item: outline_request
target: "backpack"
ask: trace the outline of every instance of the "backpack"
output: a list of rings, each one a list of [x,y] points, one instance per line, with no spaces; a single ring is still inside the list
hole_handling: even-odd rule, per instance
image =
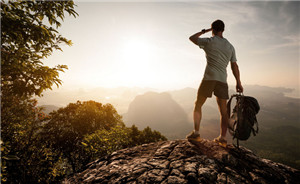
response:
[[[239,140],[243,140],[243,141],[247,140],[250,136],[252,131],[254,137],[258,132],[258,124],[256,116],[260,109],[260,107],[256,99],[252,97],[248,96],[244,96],[243,94],[233,94],[227,104],[227,109],[228,117],[230,117],[228,127],[229,128],[229,132],[233,137],[233,139],[237,138],[237,148],[239,145]],[[233,109],[232,115],[230,116],[231,106],[231,102],[233,98],[236,98],[236,104],[234,108]],[[254,125],[256,125],[256,129],[254,129]]]

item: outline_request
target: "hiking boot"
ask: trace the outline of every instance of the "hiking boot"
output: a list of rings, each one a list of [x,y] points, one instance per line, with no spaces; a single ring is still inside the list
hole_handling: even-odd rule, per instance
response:
[[[227,145],[227,140],[226,140],[220,136],[216,138],[213,140],[213,141],[217,143],[221,146],[226,147]]]
[[[195,132],[193,131],[185,137],[189,140],[200,141],[200,134],[195,134]]]

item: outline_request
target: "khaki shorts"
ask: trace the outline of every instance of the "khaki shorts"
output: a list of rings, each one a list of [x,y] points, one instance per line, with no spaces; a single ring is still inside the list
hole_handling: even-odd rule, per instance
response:
[[[207,97],[212,97],[212,93],[214,93],[215,96],[220,98],[223,99],[229,99],[228,88],[228,87],[227,83],[219,82],[221,81],[209,80],[203,80],[200,85],[199,90],[198,88],[197,99],[195,104],[195,108],[197,111],[200,107],[199,100],[198,100],[200,96]]]

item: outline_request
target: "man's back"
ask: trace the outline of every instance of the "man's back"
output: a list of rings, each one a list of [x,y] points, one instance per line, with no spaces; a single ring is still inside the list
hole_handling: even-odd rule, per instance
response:
[[[236,59],[234,47],[231,45],[227,39],[219,37],[220,36],[213,36],[215,37],[207,38],[198,38],[198,44],[200,48],[204,49],[206,56],[207,60],[207,64],[203,80],[216,80],[225,83],[227,83],[227,74],[226,69],[229,62],[229,61],[234,62],[236,62]]]

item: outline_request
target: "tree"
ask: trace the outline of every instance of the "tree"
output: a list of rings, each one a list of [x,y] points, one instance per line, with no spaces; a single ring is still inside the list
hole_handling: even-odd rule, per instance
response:
[[[147,143],[154,142],[163,141],[167,140],[166,137],[162,136],[158,131],[153,131],[148,127],[141,131],[134,125],[130,128],[118,126],[113,127],[109,130],[101,129],[103,130],[98,130],[92,134],[88,134],[83,138],[82,145],[86,153],[90,159],[89,162],[94,160],[112,153],[113,152],[120,149],[131,147]]]
[[[42,60],[51,55],[54,50],[61,50],[60,44],[72,45],[71,41],[60,35],[57,30],[64,18],[65,12],[72,16],[78,16],[74,9],[74,1],[6,1],[2,0],[1,4],[1,110],[1,181],[8,183],[47,183],[55,181],[58,171],[54,169],[53,160],[54,156],[50,149],[45,148],[40,140],[41,136],[39,132],[45,119],[39,108],[36,107],[36,102],[33,98],[34,95],[41,96],[43,91],[47,89],[51,89],[53,84],[60,85],[59,72],[63,71],[68,68],[64,65],[59,65],[52,68],[43,65]],[[15,160],[17,166],[11,165],[12,160]]]
[[[54,50],[62,50],[59,45],[64,44],[70,45],[73,43],[60,35],[56,29],[61,26],[59,19],[63,20],[65,12],[75,17],[78,15],[74,9],[74,1],[6,1],[2,0],[1,5],[1,40],[2,44],[1,49],[1,87],[2,95],[15,94],[23,96],[41,95],[44,90],[51,89],[53,84],[60,85],[61,81],[58,77],[60,72],[68,67],[64,65],[59,65],[52,68],[43,65],[42,60],[51,55]],[[51,25],[49,26],[45,23],[47,22]]]
[[[67,159],[72,168],[72,172],[76,172],[84,165],[89,161],[89,159],[82,148],[81,143],[83,140],[84,136],[91,134],[98,130],[110,131],[111,128],[118,126],[125,127],[120,116],[112,105],[108,104],[103,105],[100,103],[93,101],[89,101],[83,102],[77,101],[77,103],[71,103],[66,107],[60,109],[50,114],[51,118],[49,122],[45,124],[43,131],[45,141],[55,152],[59,152],[63,157]]]
[[[154,142],[160,141],[164,141],[167,140],[166,137],[165,137],[159,132],[155,130],[153,132],[150,127],[146,127],[141,133],[142,144]]]
[[[41,132],[43,123],[48,120],[49,117],[43,113],[41,108],[37,107],[37,101],[30,99],[18,101],[20,98],[12,98],[11,100],[20,105],[17,106],[13,103],[5,103],[1,110],[1,137],[2,141],[1,150],[2,157],[1,168],[1,181],[5,183],[47,183],[59,180],[64,173],[65,172],[54,165],[60,160],[56,153],[46,147],[43,141]]]
[[[131,140],[130,141],[130,142],[129,146],[131,147],[136,146],[142,144],[143,141],[141,135],[141,131],[139,131],[137,127],[134,125],[132,125],[129,130],[129,136]]]
[[[153,131],[148,127],[141,131],[139,131],[135,125],[128,129],[124,124],[121,117],[111,104],[101,105],[103,104],[93,101],[88,101],[82,102],[78,101],[75,103],[70,103],[67,107],[61,108],[50,114],[50,121],[45,124],[42,132],[43,136],[43,142],[54,152],[58,154],[67,161],[67,164],[70,165],[71,173],[78,172],[81,168],[94,159],[104,156],[120,149],[147,143],[168,140],[157,131]]]
[[[165,141],[168,139],[159,132],[155,130],[151,131],[153,130],[149,127],[146,127],[145,129],[141,131],[134,125],[133,125],[128,129],[129,141],[130,139],[128,147],[132,147],[135,146],[152,142]]]
[[[101,129],[103,130],[98,130],[95,132],[91,134],[86,135],[81,143],[83,148],[88,155],[89,160],[87,161],[89,162],[112,153],[114,151],[128,147],[130,140],[128,128],[123,127],[119,126],[115,126],[117,127],[114,127],[109,130]]]

